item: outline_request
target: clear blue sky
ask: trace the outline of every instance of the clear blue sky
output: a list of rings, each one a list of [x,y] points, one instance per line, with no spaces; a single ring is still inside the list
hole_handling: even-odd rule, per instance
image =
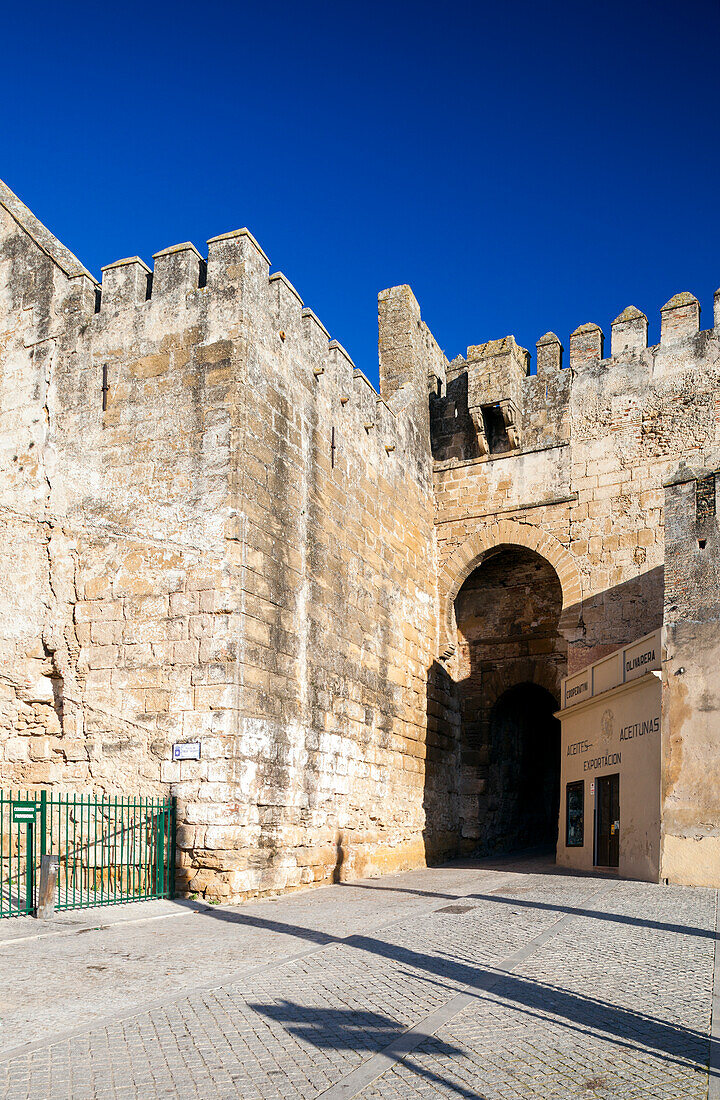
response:
[[[0,115],[0,176],[95,274],[116,258],[137,253],[147,260],[162,247],[190,239],[204,252],[206,238],[247,224],[271,258],[369,376],[377,379],[376,293],[385,286],[410,282],[431,329],[450,358],[477,342],[511,333],[533,351],[537,338],[551,328],[563,341],[580,322],[597,321],[609,336],[609,321],[631,302],[649,314],[651,342],[658,339],[660,305],[678,290],[691,290],[701,299],[703,328],[712,325],[712,293],[720,283],[720,3],[716,0],[541,3],[522,0],[466,3],[380,2],[168,3],[14,4],[3,13],[3,109]]]

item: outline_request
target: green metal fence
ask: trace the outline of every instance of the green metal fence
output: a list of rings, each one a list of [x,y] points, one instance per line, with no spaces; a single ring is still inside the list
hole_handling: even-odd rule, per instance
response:
[[[100,796],[89,794],[63,794],[53,790],[0,792],[0,918],[35,913],[41,856],[54,854],[58,859],[56,908],[63,910],[174,896],[175,840],[175,800],[148,797]]]

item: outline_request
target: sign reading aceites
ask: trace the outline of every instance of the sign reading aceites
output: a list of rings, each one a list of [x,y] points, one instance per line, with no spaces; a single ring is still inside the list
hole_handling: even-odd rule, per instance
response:
[[[173,745],[173,760],[199,760],[201,755],[201,743],[199,742],[178,743]]]

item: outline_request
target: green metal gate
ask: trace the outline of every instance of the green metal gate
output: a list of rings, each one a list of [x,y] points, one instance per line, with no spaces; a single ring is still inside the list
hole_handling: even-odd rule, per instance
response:
[[[0,792],[0,918],[35,913],[42,855],[54,855],[59,860],[55,909],[64,910],[174,896],[175,844],[175,799],[75,794],[62,794],[53,790]]]

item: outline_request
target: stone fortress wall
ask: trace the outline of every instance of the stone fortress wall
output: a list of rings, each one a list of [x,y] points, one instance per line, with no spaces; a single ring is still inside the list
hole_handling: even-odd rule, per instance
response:
[[[159,253],[152,273],[137,257],[104,268],[101,288],[7,192],[0,208],[2,423],[2,784],[15,787],[51,784],[116,793],[173,791],[179,798],[182,877],[189,890],[221,896],[292,887],[328,877],[416,865],[424,859],[422,790],[426,711],[426,671],[436,648],[435,552],[429,446],[403,405],[417,403],[412,381],[384,402],[280,272],[270,277],[268,258],[246,230],[210,240],[206,261],[188,244]],[[200,739],[201,761],[172,762],[172,744]],[[408,309],[390,295],[385,306],[389,318]],[[399,362],[404,354],[401,331],[391,351]]]
[[[533,682],[558,700],[560,679],[663,624],[667,552],[665,540],[665,483],[682,462],[705,468],[716,492],[713,470],[720,466],[720,292],[715,294],[714,328],[701,331],[699,301],[689,293],[676,294],[661,310],[661,344],[647,347],[647,317],[634,307],[626,308],[611,325],[611,356],[604,357],[602,330],[595,324],[582,324],[569,338],[569,366],[562,368],[563,347],[552,332],[538,340],[536,374],[528,374],[528,353],[510,337],[471,347],[448,366],[446,387],[430,396],[434,460],[441,625],[446,641],[446,666],[459,689],[459,711],[454,723],[461,746],[461,831],[469,846],[492,832],[498,790],[492,774],[492,712],[497,701],[514,683]],[[717,684],[710,704],[715,738],[720,740],[720,688]],[[695,540],[686,541],[688,570],[703,569],[702,560]],[[478,566],[501,573],[499,583],[478,584]],[[520,577],[521,597],[513,589],[513,575],[534,565],[533,577]],[[711,832],[720,826],[720,812],[703,815]],[[691,799],[686,811],[693,815],[699,804]],[[491,415],[501,413],[500,432]],[[671,565],[680,549],[673,542]],[[490,559],[504,545],[503,557]]]
[[[488,740],[494,703],[507,687],[524,681],[553,694],[561,676],[663,622],[663,481],[682,460],[710,468],[720,442],[720,308],[714,332],[699,332],[697,301],[682,295],[664,307],[661,345],[646,349],[647,321],[628,310],[613,324],[612,359],[602,359],[602,333],[585,325],[570,338],[570,369],[561,369],[559,340],[551,335],[539,342],[536,376],[512,337],[468,349],[468,359],[446,362],[408,286],[379,294],[380,396],[244,229],[210,240],[206,259],[189,243],[156,254],[152,271],[136,257],[104,267],[101,286],[3,184],[0,188],[0,781],[2,785],[178,795],[181,888],[225,899],[412,866],[504,836]],[[202,759],[173,762],[173,743],[201,740]]]

